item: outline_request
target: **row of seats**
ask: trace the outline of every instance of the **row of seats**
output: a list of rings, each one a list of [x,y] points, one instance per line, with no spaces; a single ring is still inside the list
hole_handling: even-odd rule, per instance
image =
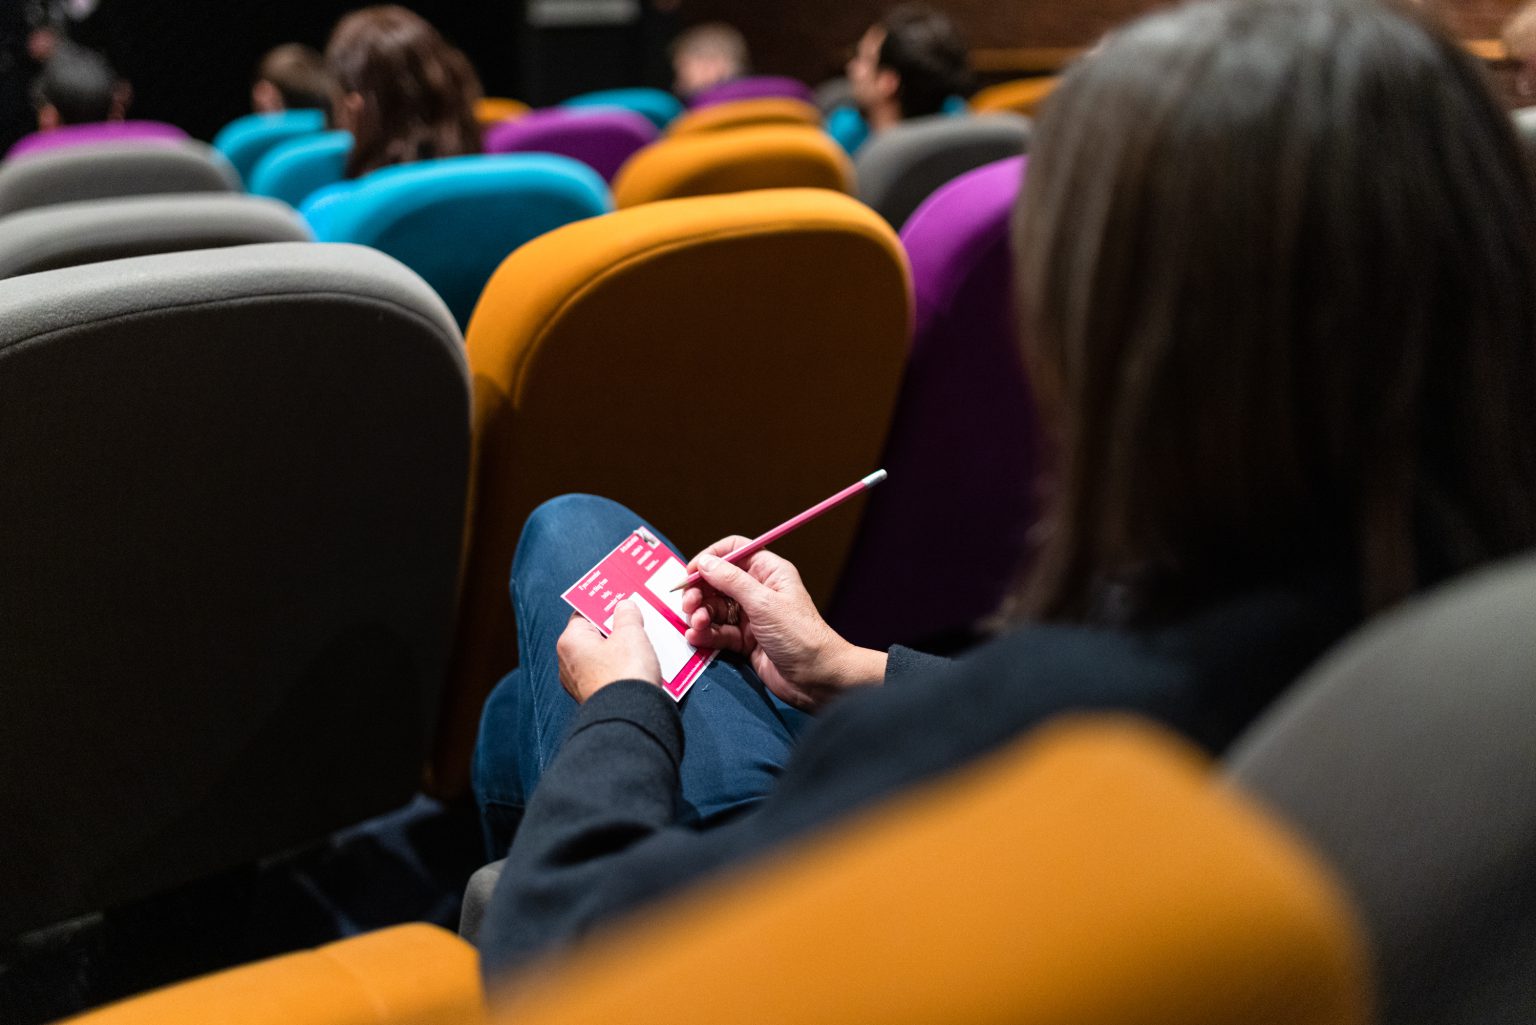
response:
[[[566,225],[522,246],[498,268],[471,320],[466,348],[443,301],[416,276],[375,250],[311,243],[239,246],[28,274],[0,282],[10,340],[0,351],[6,466],[57,485],[13,494],[0,534],[32,567],[0,582],[12,622],[37,621],[0,675],[34,681],[3,696],[13,720],[57,702],[62,680],[98,680],[131,698],[140,729],[120,735],[125,708],[110,705],[94,725],[63,714],[6,753],[11,779],[42,769],[91,806],[54,813],[54,823],[101,819],[84,864],[65,855],[79,835],[39,827],[12,874],[40,879],[25,921],[4,921],[3,931],[37,925],[168,885],[159,872],[207,871],[260,853],[260,845],[209,854],[209,864],[169,855],[193,837],[246,837],[191,814],[252,807],[198,792],[194,781],[221,778],[237,789],[309,776],[322,823],[288,815],[281,838],[286,845],[404,801],[429,751],[438,792],[462,792],[482,700],[515,657],[506,579],[521,522],[538,503],[563,492],[604,490],[665,522],[680,545],[698,548],[728,529],[754,532],[881,464],[890,424],[910,418],[900,391],[909,356],[911,277],[902,244],[881,219],[852,199],[827,190],[787,190],[662,202]],[[785,542],[818,598],[830,599],[859,525],[850,508]],[[369,714],[395,721],[390,773],[375,765],[361,794],[324,767],[352,759],[334,741],[339,734],[374,752],[377,738],[344,718],[349,703],[381,687],[397,698],[377,701]],[[123,763],[182,780],[145,806],[83,776]],[[772,412],[743,418],[732,390],[697,386],[732,367],[752,367],[753,386],[785,395]],[[120,624],[120,637],[62,657],[81,611],[72,594],[94,578],[92,621]],[[183,707],[206,707],[206,681],[218,680],[219,727],[193,743],[179,738]],[[316,632],[260,659],[230,635],[264,643],[292,616]],[[758,454],[753,473],[721,473],[688,488],[695,465],[730,465],[743,446]],[[413,554],[398,564],[339,563],[360,547]],[[281,714],[313,700],[328,708],[294,735]],[[195,645],[162,652],[184,621],[225,655]],[[425,355],[390,354],[392,334],[408,339],[430,326]],[[239,764],[201,772],[180,760],[205,755],[204,743]],[[671,443],[699,422],[731,425],[685,447]],[[640,454],[614,442],[640,422],[653,440]],[[921,592],[911,582],[881,600],[899,607]],[[354,646],[376,653],[336,676],[331,660],[354,662]],[[240,579],[239,608],[210,598]],[[863,557],[915,567],[904,538],[899,557]],[[368,535],[333,544],[328,531]],[[118,363],[90,364],[97,348]],[[648,384],[635,386],[638,354]],[[95,499],[68,501],[83,486]]]
[[[1347,639],[1242,738],[1217,776],[1186,743],[1130,721],[1090,717],[1047,725],[953,778],[887,801],[870,812],[600,935],[537,971],[482,991],[472,947],[431,926],[407,925],[195,980],[81,1016],[74,1025],[131,1025],[234,1020],[319,1025],[469,1025],[607,1021],[692,1022],[996,1021],[1101,1025],[1260,1021],[1281,1025],[1419,1025],[1528,1020],[1536,1005],[1531,921],[1536,811],[1498,798],[1510,788],[1536,785],[1525,727],[1536,714],[1536,562],[1527,557],[1425,595]],[[466,902],[466,936],[485,892],[482,873]],[[844,951],[837,957],[806,957],[806,951]]]

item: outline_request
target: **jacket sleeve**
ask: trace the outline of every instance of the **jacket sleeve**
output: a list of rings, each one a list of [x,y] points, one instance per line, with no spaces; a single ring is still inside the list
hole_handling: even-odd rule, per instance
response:
[[[939,656],[928,654],[895,644],[889,650],[887,656],[887,666],[884,678],[885,685],[901,686],[914,679],[926,679],[940,673],[955,664],[953,660]]]
[[[516,962],[556,940],[573,938],[597,912],[602,882],[616,860],[641,841],[674,823],[684,736],[679,713],[671,698],[653,684],[631,679],[610,684],[581,705],[560,751],[542,776],[526,808],[490,906],[484,943],[504,962]]]

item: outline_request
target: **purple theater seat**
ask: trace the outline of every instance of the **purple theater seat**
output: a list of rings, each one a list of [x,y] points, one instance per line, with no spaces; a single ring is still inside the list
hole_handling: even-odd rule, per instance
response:
[[[647,117],[630,111],[608,108],[554,108],[532,112],[518,119],[490,126],[483,137],[486,153],[541,152],[565,156],[585,163],[610,183],[621,166],[636,152],[657,138],[659,131]]]
[[[30,153],[70,146],[133,141],[156,141],[179,142],[188,139],[186,132],[171,124],[153,121],[119,121],[68,125],[49,131],[32,133],[17,141],[6,154],[7,160]]]
[[[1022,182],[1025,158],[1017,157],[986,165],[946,184],[917,210],[900,236],[911,260],[916,304],[914,339],[883,458],[890,480],[872,493],[829,612],[832,625],[855,643],[873,647],[950,640],[993,612],[1017,574],[1035,512],[1034,485],[1039,458],[1033,405],[1016,339],[1009,221]]]
[[[797,79],[783,76],[751,76],[730,80],[702,91],[691,100],[690,107],[696,109],[739,100],[769,98],[789,98],[798,99],[814,105],[815,97],[812,89]]]

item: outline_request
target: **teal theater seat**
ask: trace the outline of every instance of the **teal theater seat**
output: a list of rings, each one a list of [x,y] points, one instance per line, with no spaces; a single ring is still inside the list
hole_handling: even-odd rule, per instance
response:
[[[439,293],[460,324],[465,326],[486,282],[506,256],[525,242],[565,224],[607,212],[612,206],[607,186],[595,171],[574,159],[545,154],[465,155],[385,168],[346,186],[328,190],[300,209],[321,241],[361,243],[389,254],[415,271]]]
[[[352,136],[346,131],[331,131],[313,134],[278,144],[259,161],[252,173],[248,185],[248,191],[255,195],[279,199],[297,208],[316,190],[343,180],[346,162],[352,147]]]
[[[325,113],[319,110],[302,109],[272,113],[246,115],[230,122],[219,131],[213,141],[214,147],[227,158],[248,188],[254,168],[266,154],[279,144],[318,133],[325,129]]]
[[[683,105],[678,99],[669,93],[654,88],[625,88],[598,91],[580,95],[567,100],[560,106],[569,107],[605,107],[625,109],[641,114],[651,120],[658,129],[664,129],[683,112]]]

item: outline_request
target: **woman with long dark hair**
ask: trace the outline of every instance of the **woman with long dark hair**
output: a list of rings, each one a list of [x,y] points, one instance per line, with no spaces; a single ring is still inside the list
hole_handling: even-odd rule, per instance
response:
[[[480,152],[480,130],[472,111],[483,90],[466,55],[449,44],[432,25],[402,6],[384,5],[357,10],[340,19],[331,36],[324,57],[338,88],[332,116],[335,127],[351,131],[355,141],[346,166],[346,177],[353,178],[390,165]]]
[[[1536,544],[1536,192],[1507,118],[1460,47],[1408,15],[1368,1],[1254,0],[1192,5],[1134,23],[1068,72],[1038,124],[1016,227],[1017,279],[1027,357],[1054,453],[1033,567],[1007,610],[1012,629],[957,662],[852,647],[823,623],[790,563],[763,551],[736,567],[718,558],[743,542],[729,537],[694,561],[707,585],[684,593],[692,644],[726,649],[678,710],[665,692],[637,611],[620,608],[610,637],[564,614],[558,595],[637,523],[636,514],[589,496],[555,499],[529,519],[513,571],[523,662],[487,703],[475,782],[493,837],[503,840],[527,803],[481,937],[489,971],[517,962],[673,888],[987,753],[1062,710],[1124,709],[1152,717],[1218,752],[1327,647],[1369,615],[1430,584]],[[985,558],[986,538],[955,539],[954,558]],[[800,713],[822,711],[802,738]]]

